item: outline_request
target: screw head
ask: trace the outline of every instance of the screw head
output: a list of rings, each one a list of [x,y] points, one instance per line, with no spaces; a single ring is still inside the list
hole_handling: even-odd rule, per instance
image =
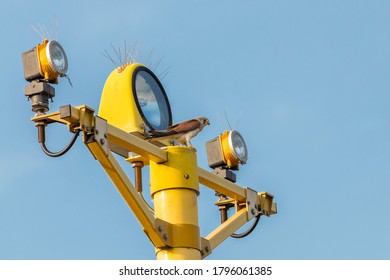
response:
[[[190,175],[189,174],[185,174],[184,177],[185,179],[189,179],[190,177]]]

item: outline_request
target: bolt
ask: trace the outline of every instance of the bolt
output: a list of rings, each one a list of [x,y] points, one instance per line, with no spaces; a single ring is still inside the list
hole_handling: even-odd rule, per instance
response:
[[[252,203],[249,201],[247,201],[247,204],[250,205]]]
[[[100,139],[100,144],[103,145],[105,144],[105,140],[104,139]]]
[[[107,138],[108,136],[108,134],[106,133],[104,133],[104,138]]]
[[[163,238],[166,242],[168,239],[168,235],[167,234],[163,234]]]
[[[208,253],[210,250],[208,246],[206,246],[205,249],[206,252]]]
[[[162,232],[163,229],[162,226],[158,226],[158,231],[161,232]]]
[[[98,135],[99,134],[99,130],[95,130],[95,134]]]
[[[189,174],[185,174],[184,177],[184,178],[189,179],[190,177],[190,175]]]
[[[251,212],[254,216],[256,213],[255,209],[252,209]]]

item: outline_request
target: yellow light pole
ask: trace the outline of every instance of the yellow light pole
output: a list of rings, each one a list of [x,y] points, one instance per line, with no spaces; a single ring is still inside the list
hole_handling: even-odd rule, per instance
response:
[[[155,218],[166,222],[166,225],[160,225],[157,230],[161,233],[165,242],[171,246],[156,249],[156,255],[158,260],[201,260],[201,241],[198,217],[198,205],[197,201],[199,193],[199,183],[197,171],[197,160],[195,151],[191,148],[175,146],[170,146],[166,148],[169,160],[161,165],[152,161],[150,167],[151,179],[151,192],[154,202],[154,206]]]
[[[135,63],[128,63],[114,70],[107,79],[103,90],[99,113],[95,116],[95,110],[85,105],[74,107],[70,105],[61,106],[59,111],[50,113],[48,100],[55,96],[54,88],[48,84],[58,82],[58,77],[64,77],[68,68],[66,55],[60,44],[55,41],[45,41],[40,45],[22,54],[25,75],[25,79],[31,83],[25,88],[25,94],[32,101],[32,109],[36,114],[32,119],[38,128],[38,140],[47,155],[56,157],[64,154],[70,149],[79,134],[82,133],[83,141],[93,156],[98,161],[136,217],[154,247],[158,260],[198,260],[206,258],[225,240],[231,236],[242,226],[253,219],[256,225],[261,215],[269,216],[277,213],[276,204],[273,200],[273,195],[266,192],[258,192],[248,187],[243,187],[235,184],[235,176],[229,169],[238,170],[238,164],[245,164],[248,156],[246,145],[241,135],[236,131],[226,132],[206,144],[209,166],[214,169],[214,174],[199,167],[195,150],[187,147],[174,146],[172,141],[166,140],[153,144],[147,141],[150,130],[163,130],[172,124],[172,115],[168,99],[161,83],[153,72],[141,64]],[[230,217],[225,213],[222,224],[217,227],[205,237],[201,237],[198,216],[199,183],[222,195],[217,205],[226,209],[235,208],[235,213]],[[67,147],[56,153],[47,150],[44,137],[45,127],[53,123],[59,123],[67,126],[70,132],[75,134]],[[142,167],[146,165],[150,165],[150,192],[154,202],[152,208],[145,200],[142,193]],[[122,157],[135,168],[135,187],[115,157],[114,153]]]

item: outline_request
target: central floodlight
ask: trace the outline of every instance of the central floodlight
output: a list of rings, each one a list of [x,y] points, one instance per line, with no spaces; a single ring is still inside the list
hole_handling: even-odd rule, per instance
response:
[[[165,129],[172,124],[172,117],[170,105],[164,89],[160,81],[152,71],[143,65],[138,63],[134,63],[113,70],[106,81],[102,94],[99,111],[99,116],[107,120],[107,122],[129,133],[137,134],[144,137],[149,130],[161,130]]]
[[[167,128],[171,123],[171,113],[169,103],[165,91],[157,77],[148,68],[140,66],[135,69],[132,76],[132,89],[135,102],[143,120],[148,127],[154,130],[162,130]]]

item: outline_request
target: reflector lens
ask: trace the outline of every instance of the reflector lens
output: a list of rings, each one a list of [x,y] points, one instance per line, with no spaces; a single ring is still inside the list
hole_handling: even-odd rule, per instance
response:
[[[246,145],[244,140],[240,133],[234,130],[230,132],[229,137],[229,145],[235,157],[241,164],[245,164],[248,158],[248,153]]]
[[[46,54],[50,65],[53,70],[60,76],[65,76],[68,69],[68,62],[66,54],[64,50],[60,44],[57,41],[53,40],[49,41],[46,47]]]
[[[149,128],[160,130],[165,129],[172,124],[172,120],[170,108],[168,100],[164,90],[157,78],[150,70],[145,67],[138,67],[134,73],[134,86],[133,91],[135,100],[142,118]]]

